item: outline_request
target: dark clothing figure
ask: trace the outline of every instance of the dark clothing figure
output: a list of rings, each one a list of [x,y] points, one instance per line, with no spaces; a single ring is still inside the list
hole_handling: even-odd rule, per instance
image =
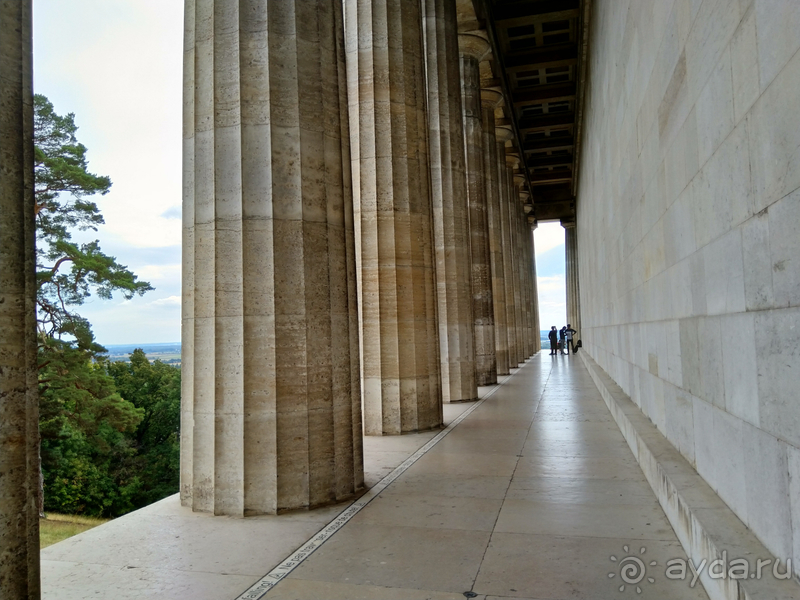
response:
[[[559,330],[559,342],[560,340],[559,349],[562,355],[563,353],[564,355],[564,349],[566,346],[566,332],[567,328],[566,326]]]
[[[550,355],[555,355],[556,353],[558,341],[558,334],[554,325],[550,331],[549,330],[548,336],[550,343],[550,348],[551,350]]]

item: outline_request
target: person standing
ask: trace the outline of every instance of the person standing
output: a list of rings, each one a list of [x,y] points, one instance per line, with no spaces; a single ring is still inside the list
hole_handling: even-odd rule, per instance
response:
[[[567,324],[565,331],[566,341],[565,349],[569,355],[570,349],[574,354],[575,350],[573,341],[573,337],[577,330],[572,329],[570,324]]]
[[[559,330],[559,350],[562,355],[566,353],[564,351],[566,346],[566,331],[567,327],[565,326]]]
[[[550,350],[551,350],[550,354],[551,356],[556,354],[557,347],[558,341],[558,334],[556,330],[556,326],[552,326],[550,332],[549,330],[548,336],[550,343]]]

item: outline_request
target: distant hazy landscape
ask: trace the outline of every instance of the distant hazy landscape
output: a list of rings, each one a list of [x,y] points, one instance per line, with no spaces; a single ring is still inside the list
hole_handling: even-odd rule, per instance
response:
[[[132,352],[137,348],[141,348],[145,353],[149,360],[160,360],[165,363],[176,365],[180,365],[181,361],[181,342],[175,343],[134,344],[122,345],[107,345],[105,346],[108,351],[109,359],[114,362],[127,362]]]
[[[174,343],[133,344],[113,345],[105,345],[108,351],[109,359],[114,362],[120,361],[124,362],[128,361],[131,353],[137,348],[141,348],[151,361],[157,359],[169,364],[180,365],[181,361],[181,342]],[[543,347],[549,347],[548,330],[541,330],[540,337]]]

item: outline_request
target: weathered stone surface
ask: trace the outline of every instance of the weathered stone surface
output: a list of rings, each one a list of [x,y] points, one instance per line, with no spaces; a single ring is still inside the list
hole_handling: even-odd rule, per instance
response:
[[[517,227],[519,232],[517,251],[520,257],[519,266],[519,273],[521,305],[521,320],[523,360],[527,359],[534,353],[533,332],[533,299],[532,276],[532,233],[527,222],[524,206],[530,195],[525,189],[519,191],[519,195]]]
[[[0,3],[0,175],[0,598],[36,600],[40,597],[38,504],[39,488],[38,376],[36,358],[35,283],[33,165],[33,118],[31,2],[24,1]]]
[[[536,326],[538,315],[536,310],[535,285],[535,280],[536,274],[533,241],[533,232],[528,221],[528,214],[523,223],[526,240],[526,249],[527,261],[526,265],[528,294],[529,296],[528,315],[529,347],[529,357],[537,352],[537,343]]]
[[[513,273],[512,280],[513,284],[515,313],[514,318],[517,346],[517,363],[522,363],[526,359],[525,352],[525,338],[523,328],[523,322],[524,300],[521,276],[522,272],[521,237],[520,221],[522,217],[522,206],[520,201],[518,181],[522,177],[515,175],[513,180],[512,197],[509,207],[510,211],[510,228],[511,248],[513,263]]]
[[[800,354],[797,350],[799,297],[797,222],[800,215],[800,131],[796,101],[800,75],[800,38],[795,34],[800,13],[794,2],[738,2],[696,5],[676,1],[665,14],[654,3],[622,5],[605,0],[597,3],[590,52],[592,67],[577,193],[582,338],[589,354],[615,379],[775,556],[791,557],[799,574],[797,503],[791,500],[791,458],[800,446],[800,412],[795,398],[800,379]]]
[[[342,7],[339,2],[268,4],[266,0],[189,0],[186,5],[184,177],[184,316],[181,501],[195,510],[238,516],[317,506],[343,500],[363,486],[355,285],[355,255],[349,168],[349,146],[345,84]]]
[[[505,155],[504,141],[497,142],[495,123],[495,109],[503,102],[502,94],[491,88],[481,90],[485,186],[487,205],[487,221],[489,233],[489,240],[492,302],[494,329],[496,370],[498,376],[509,374],[508,342],[506,326],[504,272],[502,245],[502,235],[500,211],[503,195],[499,166],[500,157]]]
[[[580,284],[578,262],[578,242],[576,225],[574,221],[568,222],[562,222],[565,231],[566,275],[567,315],[567,322],[578,332],[581,332],[580,305]]]
[[[702,427],[705,435],[698,439],[697,464],[700,475],[661,433],[662,427],[646,417],[615,383],[586,353],[582,352],[580,356],[666,514],[687,555],[695,565],[712,563],[732,565],[734,560],[744,558],[752,568],[757,556],[777,557],[782,571],[787,568],[792,546],[791,526],[787,500],[796,490],[790,488],[797,472],[792,457],[793,448],[755,428],[700,400],[695,399],[694,427]],[[775,578],[774,572],[763,577],[728,577],[699,575],[699,579],[709,597],[730,600],[742,598],[798,598],[800,594],[796,582],[787,577]],[[758,528],[770,530],[780,545],[778,550],[766,547],[754,536],[752,523],[759,523]],[[744,483],[750,477],[762,487],[749,486]],[[718,494],[727,493],[732,500],[723,503]],[[765,506],[779,507],[779,511],[764,510]],[[742,513],[746,513],[750,528],[745,525]],[[752,499],[744,495],[751,490],[756,494]],[[736,468],[743,463],[745,473]]]
[[[428,120],[430,129],[430,158],[434,248],[435,255],[442,385],[443,402],[460,402],[477,398],[470,275],[469,230],[468,226],[464,136],[461,97],[455,0],[425,0],[425,42],[427,69]]]
[[[363,354],[363,381],[365,432],[370,435],[397,434],[436,428],[442,424],[441,389],[432,225],[433,221],[430,189],[422,27],[419,3],[412,0],[391,1],[346,0],[349,68],[357,70],[357,89],[351,77],[349,90],[358,92],[358,142],[354,149],[359,172],[356,218],[360,223],[360,288]]]
[[[489,50],[488,42],[479,34],[459,34],[459,44],[466,153],[467,189],[471,260],[471,284],[472,290],[476,364],[476,380],[478,385],[496,384],[497,374],[495,347],[494,314],[492,292],[490,248],[483,133],[483,123],[480,93],[480,62]]]
[[[519,158],[515,156],[506,156],[504,151],[502,166],[502,181],[504,193],[504,199],[501,203],[500,210],[503,262],[504,275],[503,279],[505,290],[506,325],[509,367],[514,369],[521,362],[517,338],[515,298],[513,277],[515,256],[513,250],[511,225],[512,225],[513,204],[517,201],[513,179],[513,170],[519,162]]]
[[[538,225],[534,216],[528,215],[527,219],[530,229],[530,252],[531,286],[532,302],[531,306],[533,326],[532,327],[532,353],[538,353],[541,349],[541,336],[540,332],[542,328],[539,317],[538,287],[537,270],[535,256],[535,239],[534,232]]]

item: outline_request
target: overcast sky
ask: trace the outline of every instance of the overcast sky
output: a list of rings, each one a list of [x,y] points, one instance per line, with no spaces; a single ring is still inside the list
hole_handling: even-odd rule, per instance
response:
[[[537,283],[539,298],[539,306],[540,326],[542,330],[549,329],[550,325],[555,325],[559,328],[566,324],[566,300],[565,275],[563,271],[563,265],[559,264],[559,273],[548,272],[543,276],[542,272],[537,273]],[[537,257],[549,251],[559,252],[563,253],[565,240],[564,229],[558,222],[540,223],[534,233],[534,240],[535,252]]]
[[[103,251],[112,255],[157,289],[127,302],[116,296],[112,301],[92,300],[77,311],[92,321],[98,342],[106,344],[180,341],[180,267],[182,14],[183,0],[35,0],[34,5],[34,90],[50,98],[58,114],[75,113],[79,141],[88,147],[89,171],[112,178],[111,192],[97,201],[107,223],[91,239],[99,238]]]
[[[79,140],[87,146],[90,172],[110,176],[113,183],[110,193],[97,199],[107,224],[88,239],[100,239],[101,247],[157,289],[127,302],[119,296],[110,301],[92,299],[77,311],[91,321],[98,341],[103,344],[138,344],[180,341],[181,123],[183,0],[35,0],[34,5],[34,90],[50,98],[58,114],[75,113]],[[541,323],[561,323],[565,320],[564,275],[539,279]],[[542,224],[535,233],[537,255],[563,243],[563,229],[557,224]]]

